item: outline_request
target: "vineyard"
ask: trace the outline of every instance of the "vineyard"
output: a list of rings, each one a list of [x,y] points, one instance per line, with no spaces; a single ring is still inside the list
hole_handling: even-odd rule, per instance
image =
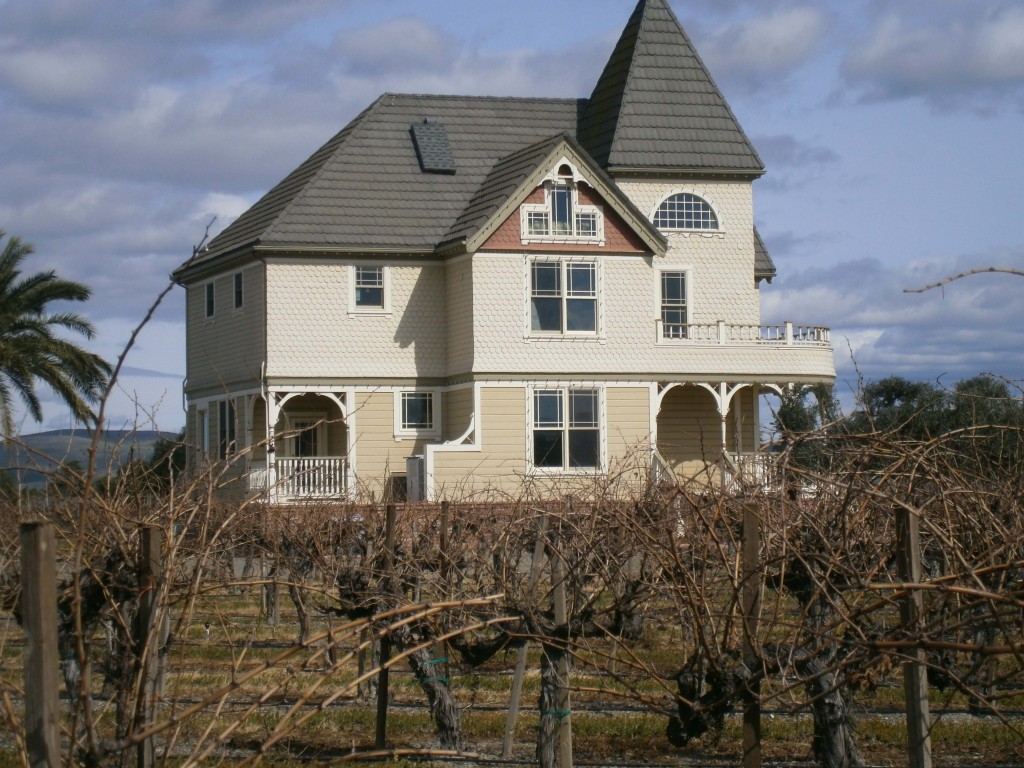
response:
[[[778,455],[785,486],[772,494],[723,488],[705,478],[616,498],[600,483],[562,499],[504,498],[425,505],[335,504],[271,507],[256,500],[226,507],[215,502],[216,468],[162,488],[142,474],[102,487],[69,481],[33,509],[6,508],[0,557],[0,713],[7,733],[0,740],[0,765],[26,765],[37,734],[32,688],[48,672],[26,673],[51,638],[59,659],[59,753],[69,765],[302,764],[388,758],[440,764],[637,765],[799,764],[828,766],[903,765],[927,748],[935,765],[1015,765],[1024,761],[1024,538],[1020,470],[982,472],[944,439],[909,442],[878,434],[833,441],[827,468],[800,468]],[[58,620],[54,637],[33,642],[30,580],[47,534],[55,537]]]

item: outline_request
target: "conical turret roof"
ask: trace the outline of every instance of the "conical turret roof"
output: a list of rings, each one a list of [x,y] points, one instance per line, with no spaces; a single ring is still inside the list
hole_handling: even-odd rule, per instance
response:
[[[578,125],[578,139],[591,155],[612,173],[631,169],[760,175],[765,168],[666,0],[639,0],[593,92]]]

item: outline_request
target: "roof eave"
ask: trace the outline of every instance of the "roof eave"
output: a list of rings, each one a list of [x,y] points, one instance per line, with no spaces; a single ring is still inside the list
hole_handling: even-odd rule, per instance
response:
[[[640,166],[610,165],[605,170],[610,176],[621,175],[630,175],[668,177],[705,178],[729,178],[752,181],[764,175],[767,170],[763,168],[757,169],[713,168],[652,166]]]

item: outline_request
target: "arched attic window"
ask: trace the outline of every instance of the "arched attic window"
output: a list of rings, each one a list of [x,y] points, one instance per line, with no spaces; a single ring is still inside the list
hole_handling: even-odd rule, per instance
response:
[[[680,192],[672,195],[662,202],[655,214],[653,223],[660,230],[719,230],[719,223],[716,214],[709,204],[702,198],[691,193]]]

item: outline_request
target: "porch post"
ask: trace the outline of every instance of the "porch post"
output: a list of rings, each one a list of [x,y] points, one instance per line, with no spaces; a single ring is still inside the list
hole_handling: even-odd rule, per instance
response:
[[[276,394],[267,390],[266,413],[267,422],[266,429],[267,442],[266,453],[266,478],[268,501],[276,501],[277,489],[275,430],[280,411]]]

